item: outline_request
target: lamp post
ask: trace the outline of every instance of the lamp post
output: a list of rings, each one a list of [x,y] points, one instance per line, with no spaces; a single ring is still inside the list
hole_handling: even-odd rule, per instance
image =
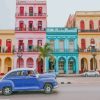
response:
[[[20,67],[20,62],[23,54],[20,50],[18,53],[17,51],[17,55],[19,60],[19,69]]]
[[[96,55],[96,49],[91,47],[91,53],[93,57],[93,65],[95,72],[97,68],[96,61],[96,57],[97,53]]]

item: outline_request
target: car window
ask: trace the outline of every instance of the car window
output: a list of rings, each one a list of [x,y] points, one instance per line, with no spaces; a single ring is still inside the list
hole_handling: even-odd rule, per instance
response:
[[[35,74],[33,70],[28,70],[27,72],[27,76],[34,76]]]
[[[25,71],[14,71],[16,72],[11,72],[11,73],[7,75],[7,78],[19,76],[25,76],[25,74],[26,76]]]

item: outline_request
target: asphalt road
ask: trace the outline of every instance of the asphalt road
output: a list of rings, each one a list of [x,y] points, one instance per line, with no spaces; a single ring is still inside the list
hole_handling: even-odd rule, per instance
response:
[[[15,93],[10,96],[2,96],[0,93],[0,100],[100,100],[100,78],[77,78],[79,77],[75,78],[76,77],[72,78],[61,78],[57,79],[59,83],[59,86],[57,90],[53,90],[55,91],[51,94],[47,95],[41,92],[25,92]],[[67,84],[67,82],[71,82],[71,84]],[[63,82],[66,84],[61,84],[61,82]]]

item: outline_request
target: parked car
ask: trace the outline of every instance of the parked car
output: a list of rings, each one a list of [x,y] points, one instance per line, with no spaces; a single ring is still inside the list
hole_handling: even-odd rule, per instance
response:
[[[55,75],[53,74],[47,74],[49,73],[42,74],[38,74],[36,70],[32,68],[22,68],[18,69],[15,69],[9,72],[1,79],[0,84],[0,91],[2,91],[2,94],[5,95],[9,95],[13,93],[15,91],[45,91],[43,92],[47,94],[52,93],[52,90],[58,87],[58,86]]]
[[[97,71],[87,71],[89,72],[84,72],[82,75],[86,77],[91,76],[99,77],[97,76],[99,76],[99,72]]]

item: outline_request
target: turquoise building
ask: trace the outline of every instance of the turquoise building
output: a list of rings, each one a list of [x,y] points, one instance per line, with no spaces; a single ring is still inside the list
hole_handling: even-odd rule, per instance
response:
[[[50,47],[54,50],[53,51],[50,57],[46,58],[46,70],[47,72],[54,71],[58,74],[75,74],[79,72],[78,61],[78,32],[77,28],[67,28],[55,27],[53,28],[47,28],[46,31],[46,39],[47,43],[50,43]]]

